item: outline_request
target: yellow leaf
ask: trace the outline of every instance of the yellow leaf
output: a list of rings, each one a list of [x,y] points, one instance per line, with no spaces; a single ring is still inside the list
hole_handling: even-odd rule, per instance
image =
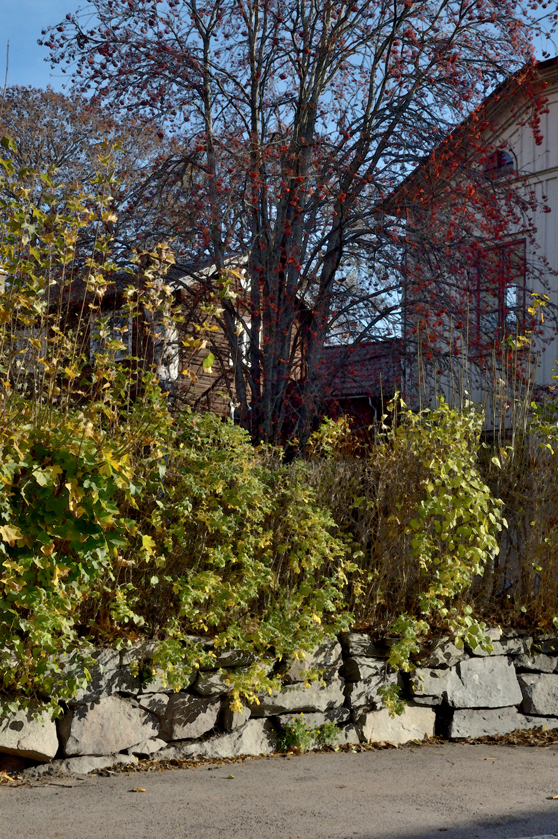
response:
[[[18,527],[11,525],[0,526],[0,534],[3,540],[7,542],[11,545],[13,545],[17,539],[23,539],[23,535]]]
[[[152,554],[154,548],[155,548],[156,544],[150,536],[146,535],[142,535],[142,549],[146,551],[148,554]]]

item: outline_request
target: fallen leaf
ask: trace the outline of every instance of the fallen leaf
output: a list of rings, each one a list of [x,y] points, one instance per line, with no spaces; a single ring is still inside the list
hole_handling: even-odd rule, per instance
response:
[[[227,779],[235,779],[235,776],[231,774],[230,773],[227,777]]]
[[[141,787],[137,787],[132,789],[129,791],[136,792],[146,792],[146,788]]]

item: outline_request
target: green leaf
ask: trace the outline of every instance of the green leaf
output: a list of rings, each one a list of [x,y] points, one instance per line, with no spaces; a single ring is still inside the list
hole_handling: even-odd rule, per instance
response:
[[[215,355],[210,351],[204,359],[202,363],[203,369],[210,373],[215,360]]]

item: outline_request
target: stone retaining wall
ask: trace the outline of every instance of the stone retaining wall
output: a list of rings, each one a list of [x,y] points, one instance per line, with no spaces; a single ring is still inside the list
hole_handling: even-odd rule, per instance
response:
[[[98,663],[88,687],[75,697],[63,717],[53,723],[45,714],[42,725],[21,713],[0,719],[0,752],[51,766],[65,772],[81,773],[151,755],[166,759],[196,756],[223,757],[274,752],[279,732],[301,711],[313,729],[331,720],[340,728],[340,744],[381,741],[399,744],[437,734],[449,738],[469,738],[537,727],[558,728],[558,640],[552,636],[533,638],[525,632],[490,630],[494,649],[490,655],[479,649],[458,649],[450,640],[440,641],[413,675],[392,673],[386,665],[387,645],[377,645],[366,635],[347,633],[322,645],[303,662],[296,662],[284,673],[282,689],[240,713],[231,713],[225,680],[227,671],[250,663],[246,653],[231,650],[215,655],[215,669],[195,673],[189,686],[177,694],[156,681],[142,684],[129,668],[131,654],[102,649],[95,654]],[[380,688],[398,683],[408,703],[402,715],[392,719],[383,704]],[[302,671],[313,667],[323,671],[323,681],[305,685]]]

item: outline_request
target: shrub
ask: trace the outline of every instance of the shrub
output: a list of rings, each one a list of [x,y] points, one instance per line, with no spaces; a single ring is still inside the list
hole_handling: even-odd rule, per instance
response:
[[[483,624],[474,619],[469,601],[475,579],[498,552],[498,535],[502,528],[501,502],[494,498],[480,475],[477,462],[483,416],[471,406],[456,412],[441,399],[436,408],[418,413],[405,412],[392,427],[381,429],[365,458],[350,458],[335,451],[347,451],[346,442],[336,448],[329,443],[330,457],[312,461],[311,475],[320,503],[329,499],[333,516],[352,547],[352,558],[359,570],[352,580],[352,607],[361,626],[373,627],[376,633],[399,635],[399,641],[391,647],[390,661],[395,667],[409,668],[411,656],[419,651],[421,640],[433,626],[449,629],[470,640],[483,642]],[[346,426],[330,427],[330,435],[347,435]]]
[[[338,742],[340,730],[333,722],[327,722],[320,726],[312,729],[302,713],[286,723],[283,733],[278,738],[278,747],[280,751],[287,751],[294,749],[304,753],[310,749],[334,744]]]
[[[0,594],[0,640],[1,690],[8,698],[17,691],[27,703],[41,700],[56,710],[60,699],[72,695],[77,680],[69,669],[61,673],[61,656],[79,658],[78,651],[86,648],[77,623],[80,607],[100,578],[111,573],[111,562],[125,544],[136,525],[119,514],[120,497],[132,498],[138,490],[131,479],[138,453],[156,450],[167,432],[170,419],[150,363],[143,364],[127,352],[127,344],[108,330],[101,303],[114,278],[116,267],[110,258],[112,243],[107,228],[113,219],[110,208],[113,179],[109,155],[99,162],[106,170],[97,178],[98,196],[78,195],[61,211],[53,172],[39,175],[27,169],[16,171],[8,161],[0,161],[5,173],[0,176],[0,263],[3,287],[0,304],[0,547],[3,569]],[[168,311],[168,293],[145,273],[140,281],[122,285],[125,318],[158,318]],[[92,319],[98,322],[100,344],[92,360],[90,343]],[[34,204],[30,195],[40,193],[41,206]],[[35,191],[32,186],[39,180],[43,189]]]
[[[233,701],[238,704],[241,696],[254,700],[256,691],[275,686],[264,674],[288,656],[315,646],[325,635],[349,626],[350,618],[342,602],[346,583],[345,544],[334,535],[335,525],[330,515],[316,504],[313,491],[300,477],[294,478],[278,459],[254,450],[245,431],[210,414],[196,414],[186,411],[175,418],[173,442],[168,451],[164,477],[142,495],[141,510],[128,509],[125,514],[135,518],[143,540],[132,545],[113,570],[113,580],[104,582],[82,608],[82,619],[101,640],[117,632],[122,619],[114,605],[125,596],[128,610],[126,620],[140,626],[143,636],[161,641],[153,663],[175,688],[181,686],[194,668],[208,659],[202,643],[192,643],[191,634],[211,636],[217,649],[234,647],[251,653],[260,660],[251,668],[230,676]]]

